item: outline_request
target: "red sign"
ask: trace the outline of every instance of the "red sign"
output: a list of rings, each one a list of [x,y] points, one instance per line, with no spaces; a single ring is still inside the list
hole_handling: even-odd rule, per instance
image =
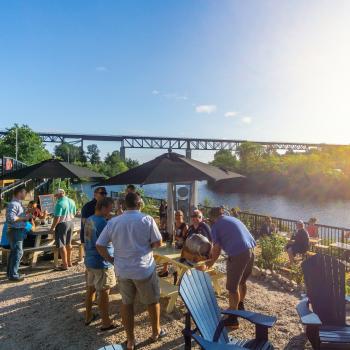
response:
[[[6,158],[5,165],[5,170],[7,171],[11,171],[13,168],[13,163],[12,159],[8,158]]]

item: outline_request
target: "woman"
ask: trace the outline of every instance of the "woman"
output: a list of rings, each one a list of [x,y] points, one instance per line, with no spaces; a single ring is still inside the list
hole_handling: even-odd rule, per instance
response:
[[[259,237],[267,235],[268,236],[276,232],[276,227],[274,223],[273,225],[272,219],[271,217],[267,217],[266,216],[265,221],[262,225],[259,232]]]
[[[175,247],[178,249],[182,249],[184,243],[187,236],[188,226],[184,221],[184,215],[182,211],[178,210],[175,214]],[[168,265],[166,262],[163,266],[163,270],[158,273],[159,277],[167,277],[169,273],[168,270]]]
[[[310,218],[308,222],[307,228],[306,229],[308,233],[310,238],[318,238],[318,227],[316,225],[317,219],[315,218]]]

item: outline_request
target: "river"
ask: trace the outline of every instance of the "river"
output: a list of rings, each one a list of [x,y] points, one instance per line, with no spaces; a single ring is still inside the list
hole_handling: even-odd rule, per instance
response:
[[[307,220],[311,217],[316,217],[320,224],[350,228],[350,200],[330,200],[322,202],[304,199],[296,199],[278,195],[230,193],[227,194],[214,192],[207,187],[206,182],[200,182],[198,187],[199,197],[199,203],[203,203],[205,199],[209,200],[212,206],[224,205],[228,207],[238,207],[243,211],[250,211],[255,213],[291,219],[298,219]],[[166,198],[167,187],[166,184],[156,184],[152,185],[147,185],[143,186],[145,195],[157,198]],[[84,192],[91,198],[93,191],[90,183],[84,183],[82,186]],[[107,186],[108,191],[122,191],[125,186]]]

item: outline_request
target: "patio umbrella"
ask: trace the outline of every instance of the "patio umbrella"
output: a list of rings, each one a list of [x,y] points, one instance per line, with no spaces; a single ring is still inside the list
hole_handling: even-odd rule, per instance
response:
[[[171,153],[166,153],[154,159],[139,166],[117,175],[106,180],[98,185],[121,185],[131,183],[136,184],[177,183],[207,180],[216,182],[217,181],[226,180],[236,178],[243,178],[244,176],[230,171],[207,164],[191,159],[189,159],[179,154],[170,152]]]
[[[191,189],[192,209],[195,207],[197,192],[195,181],[206,180],[216,182],[236,178],[244,178],[242,175],[188,158],[178,154],[170,152],[162,155],[154,159],[139,166],[117,175],[106,180],[98,185],[121,185],[130,183],[143,185],[144,184],[168,183],[168,220],[167,224],[168,232],[173,232],[174,224],[174,206],[175,192],[174,183],[182,183],[193,182]]]
[[[21,169],[19,170],[8,173],[2,176],[0,176],[0,180],[9,179],[21,179],[25,180],[32,179],[47,179],[60,178],[64,179],[69,178],[85,178],[91,180],[100,180],[106,176],[98,173],[91,170],[90,169],[54,159],[50,159]]]

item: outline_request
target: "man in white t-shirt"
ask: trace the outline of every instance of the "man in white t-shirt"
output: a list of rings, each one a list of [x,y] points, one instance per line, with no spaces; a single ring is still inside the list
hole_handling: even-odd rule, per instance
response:
[[[160,307],[159,302],[160,294],[159,281],[156,272],[156,265],[153,256],[152,248],[159,247],[161,243],[161,235],[153,218],[140,212],[141,198],[137,193],[130,192],[126,195],[125,200],[126,210],[122,215],[112,218],[103,230],[96,243],[96,247],[101,256],[112,263],[112,259],[108,253],[107,248],[109,242],[112,242],[114,249],[114,260],[115,270],[118,277],[120,291],[122,298],[122,305],[121,314],[127,337],[127,349],[134,349],[135,345],[134,328],[134,302],[137,293],[140,301],[147,306],[152,325],[152,332],[151,341],[156,341],[161,337],[165,336],[165,332],[160,327]]]

